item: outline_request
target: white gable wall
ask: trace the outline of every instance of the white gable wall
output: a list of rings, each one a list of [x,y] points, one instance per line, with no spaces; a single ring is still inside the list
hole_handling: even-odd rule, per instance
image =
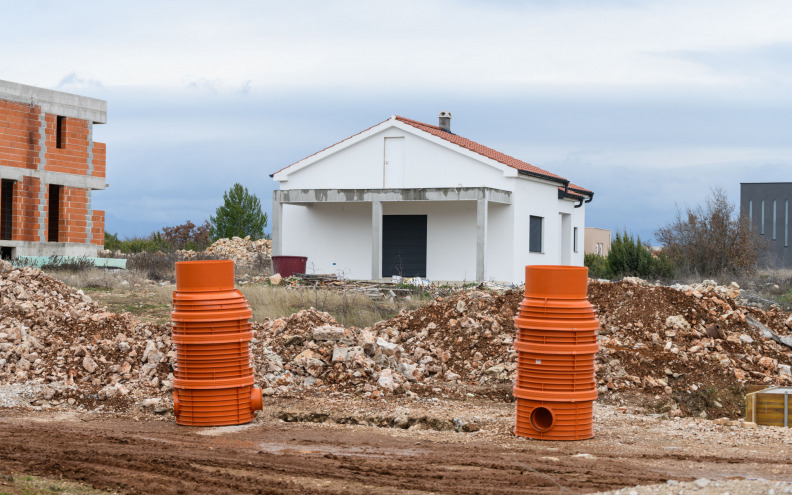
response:
[[[451,151],[446,147],[397,128],[390,128],[288,174],[287,180],[281,183],[281,189],[356,189],[405,188],[487,187],[508,190],[511,180],[498,168],[484,164],[473,158]],[[383,180],[385,167],[385,138],[404,138],[401,171],[388,171],[388,184]]]

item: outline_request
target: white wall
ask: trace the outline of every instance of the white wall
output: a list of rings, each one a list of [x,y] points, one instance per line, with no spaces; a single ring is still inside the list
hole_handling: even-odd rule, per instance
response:
[[[514,250],[514,208],[510,205],[490,203],[488,210],[488,229],[487,248],[485,268],[485,280],[511,283],[512,275],[512,262]]]
[[[508,190],[512,180],[506,177],[501,169],[484,164],[475,159],[450,150],[441,145],[397,128],[390,128],[289,174],[287,180],[279,185],[281,189],[364,189],[397,188],[491,187]],[[403,137],[403,171],[390,173],[388,177],[399,177],[391,184],[384,184],[385,137]]]
[[[371,225],[371,203],[326,203],[309,206],[283,205],[283,255],[308,257],[306,269],[308,273],[332,273],[355,279],[369,279],[371,275],[371,254],[372,248]]]

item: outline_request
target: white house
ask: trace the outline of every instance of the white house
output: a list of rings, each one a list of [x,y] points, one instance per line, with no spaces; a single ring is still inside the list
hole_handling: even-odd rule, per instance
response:
[[[270,175],[280,186],[273,194],[273,255],[308,256],[308,273],[337,273],[352,279],[381,279],[396,275],[425,277],[433,281],[477,281],[524,282],[524,265],[535,264],[582,265],[585,205],[593,199],[593,192],[554,174],[450,132],[450,112],[441,112],[439,127],[395,116]]]

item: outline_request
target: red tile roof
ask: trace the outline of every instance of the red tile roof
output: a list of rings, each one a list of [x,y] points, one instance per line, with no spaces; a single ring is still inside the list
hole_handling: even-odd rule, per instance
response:
[[[428,133],[481,155],[521,171],[557,180],[566,181],[567,179],[557,175],[475,142],[452,133],[444,131],[439,127],[427,124],[400,116],[395,116],[395,119],[422,131]],[[574,192],[587,195],[594,194],[588,189],[569,183],[567,192],[574,196],[580,196]],[[307,157],[313,156],[346,141],[387,121],[384,121],[373,126],[313,154]],[[278,171],[277,173],[295,164],[293,164]]]
[[[465,148],[469,150],[513,168],[534,174],[537,174],[557,179],[566,180],[562,177],[552,173],[480,144],[452,133],[444,131],[438,127],[402,117],[396,115],[395,119],[403,122],[423,131]]]

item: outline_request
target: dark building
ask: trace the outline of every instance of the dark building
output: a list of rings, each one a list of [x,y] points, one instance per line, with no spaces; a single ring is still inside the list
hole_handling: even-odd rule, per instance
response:
[[[767,239],[769,247],[764,260],[769,264],[777,266],[792,267],[792,250],[789,246],[790,236],[790,201],[792,197],[792,182],[777,182],[773,183],[741,183],[740,206],[742,212],[749,217],[753,229]]]

